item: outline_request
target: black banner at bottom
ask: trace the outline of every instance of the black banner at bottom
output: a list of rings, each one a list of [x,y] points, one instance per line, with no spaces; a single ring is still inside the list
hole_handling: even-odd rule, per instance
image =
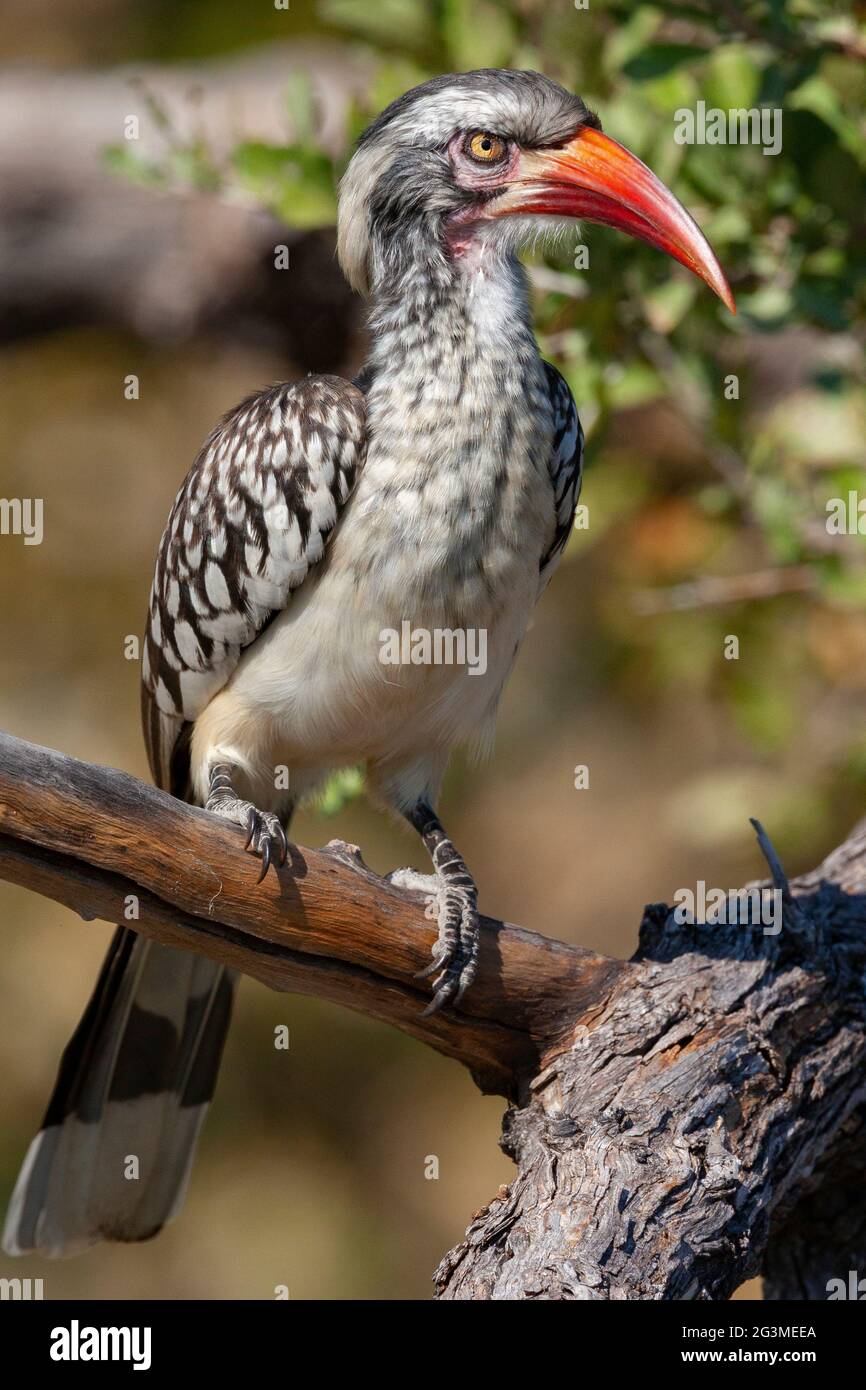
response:
[[[536,1331],[540,1315],[547,1333],[554,1327],[561,1338],[560,1354],[574,1358],[575,1373],[590,1355],[597,1379],[606,1364],[618,1378],[631,1369],[667,1374],[676,1367],[700,1374],[707,1366],[761,1368],[768,1373],[794,1366],[818,1370],[824,1379],[838,1366],[854,1361],[862,1338],[863,1315],[858,1308],[830,1303],[694,1302],[667,1303],[579,1302],[557,1312],[523,1309],[520,1323],[499,1324],[496,1312],[450,1304],[400,1303],[400,1338],[395,1338],[393,1320],[379,1327],[374,1303],[244,1302],[32,1302],[9,1300],[0,1303],[0,1324],[6,1361],[26,1373],[92,1376],[104,1368],[142,1376],[191,1371],[198,1374],[297,1372],[300,1356],[311,1372],[317,1356],[332,1374],[342,1349],[354,1376],[367,1360],[382,1367],[396,1348],[417,1331],[420,1351],[430,1336],[441,1349],[442,1330],[456,1331],[465,1350],[480,1332],[473,1356],[478,1368],[491,1369],[519,1330]],[[554,1345],[545,1342],[545,1358]],[[391,1313],[394,1303],[381,1305]]]

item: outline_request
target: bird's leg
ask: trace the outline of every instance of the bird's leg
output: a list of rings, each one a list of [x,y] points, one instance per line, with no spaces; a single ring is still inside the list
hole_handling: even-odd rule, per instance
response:
[[[232,780],[232,766],[227,763],[214,763],[209,770],[209,791],[205,809],[245,828],[248,832],[245,848],[262,857],[262,867],[258,882],[263,882],[271,863],[282,866],[286,862],[288,851],[287,837],[279,818],[275,813],[259,811],[252,803],[240,799],[235,792]]]
[[[438,889],[434,902],[437,908],[439,931],[431,965],[419,973],[419,978],[437,974],[433,984],[434,997],[422,1016],[434,1014],[450,1001],[456,1006],[475,976],[479,939],[476,885],[464,861],[447,835],[442,824],[430,806],[422,801],[406,816],[420,835],[433,861]]]

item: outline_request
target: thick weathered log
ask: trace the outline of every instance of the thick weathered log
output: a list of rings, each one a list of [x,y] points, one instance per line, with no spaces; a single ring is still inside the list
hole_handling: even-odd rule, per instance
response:
[[[130,923],[149,936],[221,960],[275,988],[320,995],[387,1021],[467,1065],[481,1086],[510,1097],[502,1144],[517,1164],[517,1176],[473,1221],[463,1242],[444,1259],[435,1277],[440,1298],[721,1299],[766,1265],[770,1297],[827,1297],[827,1282],[859,1268],[866,1245],[866,1211],[858,1185],[866,1108],[866,829],[861,828],[815,872],[788,885],[770,843],[757,827],[783,909],[779,932],[756,925],[680,923],[664,905],[646,909],[635,959],[620,963],[500,922],[484,921],[479,976],[458,1010],[421,1018],[428,994],[414,973],[426,963],[434,933],[420,896],[370,872],[354,848],[335,842],[321,851],[293,848],[290,866],[256,887],[257,865],[242,849],[242,833],[127,776],[0,735],[0,875],[89,915],[128,921],[130,899],[139,914]]]
[[[795,883],[786,898],[782,931],[775,937],[753,927],[678,925],[666,906],[647,908],[631,975],[589,1023],[577,1022],[573,1039],[532,1082],[530,1101],[506,1114],[503,1143],[519,1174],[472,1222],[465,1240],[444,1258],[436,1276],[440,1298],[726,1299],[744,1279],[760,1273],[773,1223],[783,1223],[802,1198],[817,1202],[812,1176],[846,1140],[846,1122],[866,1096],[866,899],[857,891],[864,877],[863,838],[859,833],[817,873]],[[826,1297],[826,1259],[815,1279],[801,1279],[796,1297]],[[849,1183],[849,1223],[864,1230],[864,1202]]]

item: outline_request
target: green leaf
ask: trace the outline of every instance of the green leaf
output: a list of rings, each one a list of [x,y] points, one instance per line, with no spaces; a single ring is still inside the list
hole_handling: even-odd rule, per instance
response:
[[[697,500],[702,509],[710,516],[722,516],[731,508],[734,498],[731,488],[722,483],[714,483],[702,487],[697,494]]]
[[[294,141],[299,144],[312,144],[316,129],[316,102],[311,76],[305,71],[298,69],[291,72],[287,80],[285,95],[285,102]]]
[[[443,33],[454,68],[460,70],[470,70],[487,67],[500,67],[506,65],[513,49],[515,38],[514,20],[503,7],[480,0],[444,0],[443,13]]]
[[[412,87],[424,81],[432,75],[430,71],[405,58],[394,59],[380,63],[370,86],[370,99],[367,120]]]
[[[665,384],[654,369],[643,363],[636,361],[614,371],[618,364],[611,364],[605,375],[608,405],[613,408],[627,409],[663,397],[668,393]]]
[[[232,162],[241,184],[259,201],[268,207],[291,227],[303,229],[332,225],[336,217],[336,195],[334,173],[331,161],[323,152],[297,145],[278,146],[252,140],[239,145],[232,154]]]
[[[384,49],[395,48],[419,50],[436,49],[436,37],[434,15],[423,0],[327,0],[321,0],[317,10],[322,20],[358,34],[370,42],[381,45]]]
[[[840,247],[823,247],[804,258],[802,269],[804,273],[823,277],[842,276],[846,270],[846,261],[844,253]]]
[[[762,327],[778,326],[790,315],[793,305],[793,294],[790,288],[779,285],[765,285],[749,295],[741,295],[738,300],[738,309],[743,315],[753,319]]]
[[[800,555],[800,519],[801,505],[798,496],[794,494],[781,477],[762,476],[756,480],[753,487],[752,502],[754,512],[759,518],[766,537],[777,559],[786,563],[796,560]]]
[[[703,229],[711,244],[717,247],[723,245],[748,240],[752,230],[748,214],[740,207],[726,205],[713,211],[710,217],[703,222]]]
[[[787,684],[755,679],[740,678],[731,682],[731,701],[735,718],[742,729],[755,743],[769,750],[779,749],[785,746],[797,728],[796,712],[793,708]]]
[[[667,336],[673,331],[691,309],[698,295],[700,288],[699,282],[692,276],[670,276],[645,295],[646,312],[652,327],[657,333]]]
[[[847,150],[862,167],[866,167],[866,132],[861,121],[860,126],[844,111],[839,96],[822,76],[816,75],[808,79],[788,96],[789,109],[809,111],[820,119],[834,132],[843,148]]]
[[[605,71],[617,79],[624,70],[627,63],[638,55],[649,42],[659,26],[660,16],[656,9],[647,5],[640,5],[624,20],[612,25],[604,46],[603,63]]]
[[[168,162],[173,175],[178,181],[203,191],[217,191],[222,183],[221,175],[212,162],[209,151],[202,141],[195,141],[187,146],[170,151]]]
[[[682,108],[692,107],[700,91],[695,74],[680,67],[645,81],[642,90],[643,95],[666,122],[670,122],[673,129],[672,113]]]
[[[757,99],[761,78],[761,70],[753,48],[734,44],[726,44],[712,52],[703,77],[702,94],[708,108],[715,107],[723,110],[752,108]]]
[[[157,186],[165,184],[167,180],[166,172],[156,164],[137,154],[126,145],[115,144],[107,147],[102,151],[102,163],[109,172],[125,177],[135,183],[148,186]]]
[[[324,815],[333,815],[339,812],[345,804],[355,799],[363,793],[364,781],[362,770],[357,767],[338,771],[331,775],[318,799],[318,806]]]
[[[818,568],[819,589],[822,596],[827,600],[837,606],[861,610],[866,609],[866,566],[861,565],[857,566],[836,567],[822,567]],[[852,548],[857,546],[858,537],[840,538],[848,541]],[[859,555],[863,557],[863,548],[862,543],[859,548]]]

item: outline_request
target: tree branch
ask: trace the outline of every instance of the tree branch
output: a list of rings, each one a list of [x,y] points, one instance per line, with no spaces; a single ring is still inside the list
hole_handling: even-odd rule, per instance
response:
[[[466,1065],[484,1089],[513,1097],[576,1010],[606,996],[626,967],[587,951],[490,919],[483,919],[478,979],[460,1008],[422,1019],[430,989],[413,976],[428,963],[436,929],[425,916],[425,896],[399,889],[367,868],[356,849],[336,841],[321,851],[293,846],[289,865],[256,885],[258,863],[243,850],[244,833],[205,811],[187,805],[117,770],[94,766],[0,733],[0,876],[60,902],[88,918],[125,922],[155,940],[197,951],[278,989],[320,996],[386,1021]],[[129,921],[124,904],[133,896],[138,918]]]

